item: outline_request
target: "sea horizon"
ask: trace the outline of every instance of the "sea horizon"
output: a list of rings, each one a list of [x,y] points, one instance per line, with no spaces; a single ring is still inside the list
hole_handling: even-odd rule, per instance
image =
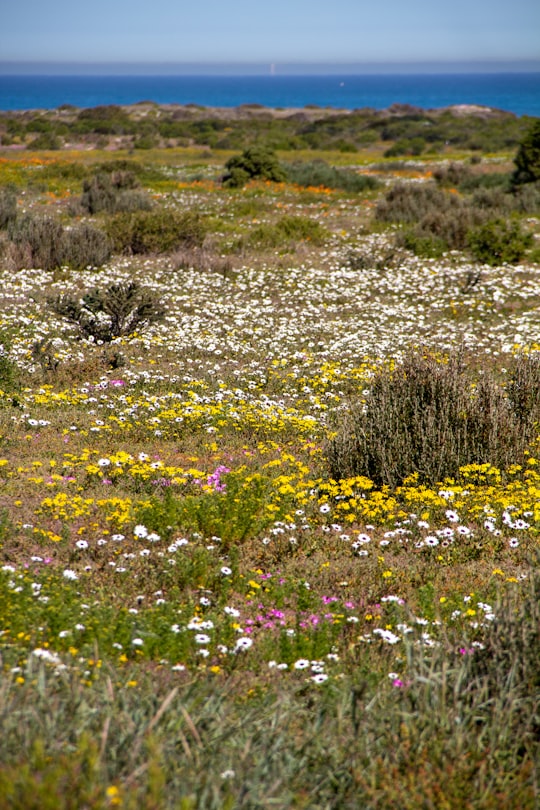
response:
[[[0,110],[54,109],[66,105],[84,108],[105,105],[128,105],[149,101],[159,104],[195,104],[205,107],[236,107],[245,104],[256,104],[271,108],[298,108],[316,106],[350,110],[363,108],[386,109],[394,104],[406,104],[426,110],[459,105],[476,105],[513,113],[517,115],[540,116],[540,71],[490,73],[369,73],[281,74],[271,70],[266,74],[163,74],[13,74],[0,72]]]

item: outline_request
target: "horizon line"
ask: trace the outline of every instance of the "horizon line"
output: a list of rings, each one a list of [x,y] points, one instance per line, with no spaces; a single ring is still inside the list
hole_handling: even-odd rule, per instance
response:
[[[504,60],[461,60],[424,60],[363,62],[348,60],[319,62],[302,60],[294,61],[217,61],[177,62],[169,60],[140,62],[124,60],[120,61],[60,60],[0,60],[0,75],[149,75],[193,76],[198,75],[236,75],[240,76],[259,75],[279,76],[298,75],[333,75],[337,73],[344,75],[419,73],[463,73],[467,72],[482,73],[540,73],[540,59]]]

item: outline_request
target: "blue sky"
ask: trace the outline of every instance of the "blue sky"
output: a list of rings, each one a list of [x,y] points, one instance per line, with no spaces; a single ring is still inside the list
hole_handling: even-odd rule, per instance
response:
[[[391,63],[405,67],[410,64],[471,62],[492,65],[516,61],[523,63],[535,62],[540,70],[540,0],[359,0],[228,0],[106,0],[0,0],[0,63],[35,62],[66,63],[233,63],[239,67],[252,63],[273,63],[277,73],[292,63],[355,63],[359,65]]]

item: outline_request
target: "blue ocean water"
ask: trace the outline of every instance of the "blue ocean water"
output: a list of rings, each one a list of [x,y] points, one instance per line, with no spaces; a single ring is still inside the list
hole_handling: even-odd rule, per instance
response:
[[[540,116],[540,73],[485,74],[357,75],[318,75],[198,76],[136,76],[0,75],[0,110],[53,109],[65,104],[83,107],[112,104],[130,104],[145,100],[161,103],[196,104],[207,106],[233,107],[248,103],[255,103],[270,107],[302,107],[309,105],[350,109],[365,108],[384,109],[395,103],[404,103],[427,109],[459,104],[479,104],[523,115]]]

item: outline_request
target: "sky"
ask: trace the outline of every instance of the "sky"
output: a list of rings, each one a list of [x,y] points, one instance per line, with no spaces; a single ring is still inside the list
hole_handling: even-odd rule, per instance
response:
[[[309,63],[311,71],[322,65],[347,64],[359,71],[391,66],[406,68],[464,63],[495,69],[505,66],[540,70],[540,0],[343,0],[149,0],[0,0],[0,69],[5,73],[39,64],[42,71],[53,66],[56,73],[71,70],[75,62],[86,71],[97,65],[116,65],[120,72],[139,72],[142,65],[155,72],[161,66],[168,72],[193,71],[194,64],[257,72],[260,64],[277,73],[296,71]]]

